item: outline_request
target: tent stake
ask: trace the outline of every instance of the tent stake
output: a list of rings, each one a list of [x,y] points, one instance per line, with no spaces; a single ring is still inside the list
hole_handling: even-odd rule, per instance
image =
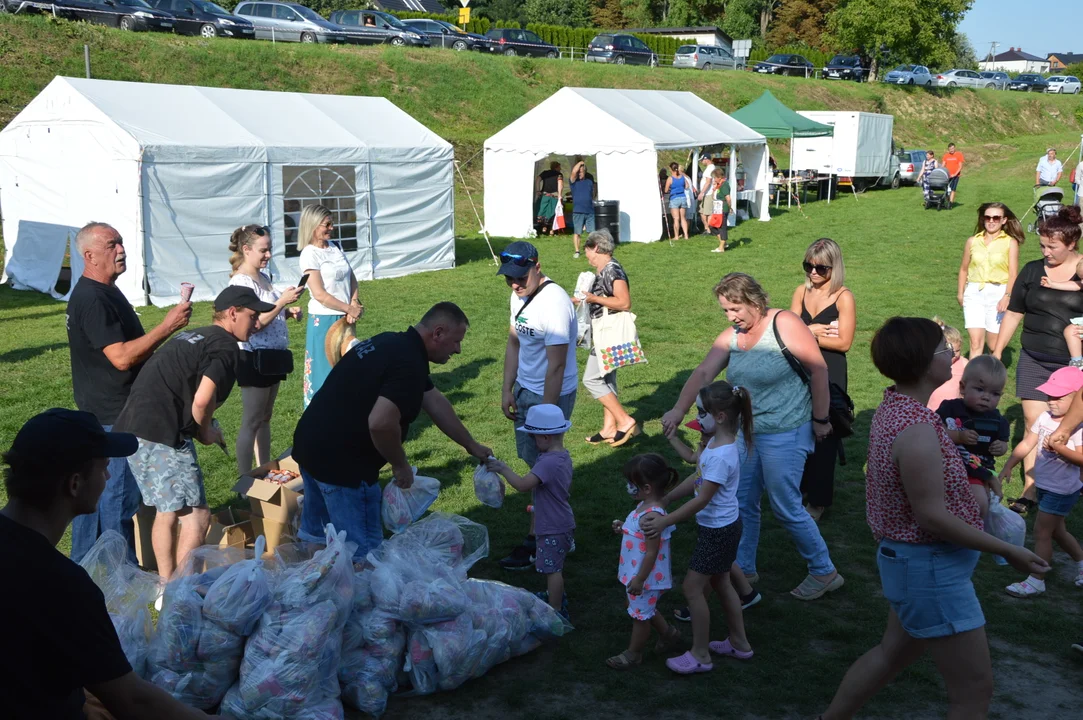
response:
[[[458,160],[453,161],[455,169],[459,176],[461,184],[466,192],[469,201],[474,212],[479,225],[480,230],[484,237],[491,254],[494,264],[500,264],[491,244],[489,236],[473,201],[469,188],[461,171],[460,164]]]

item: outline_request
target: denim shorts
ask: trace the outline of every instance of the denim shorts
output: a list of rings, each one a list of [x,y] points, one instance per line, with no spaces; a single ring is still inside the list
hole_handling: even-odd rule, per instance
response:
[[[1080,497],[1079,491],[1068,494],[1061,494],[1039,488],[1037,488],[1037,493],[1038,507],[1039,511],[1058,516],[1067,516]]]
[[[679,195],[671,195],[669,201],[669,209],[677,209],[683,207],[688,208],[688,202],[684,193]]]
[[[944,637],[976,629],[985,625],[984,616],[971,579],[981,552],[945,543],[913,544],[883,539],[877,548],[877,561],[884,594],[908,635],[918,639]]]
[[[587,233],[595,231],[595,218],[593,212],[585,213],[573,212],[573,220],[572,225],[574,234],[579,234]]]

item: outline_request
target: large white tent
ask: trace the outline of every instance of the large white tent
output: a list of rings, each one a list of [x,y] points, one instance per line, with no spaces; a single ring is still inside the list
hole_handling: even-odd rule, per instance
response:
[[[745,196],[752,201],[753,216],[769,221],[767,197],[769,156],[765,138],[690,92],[669,91],[573,88],[565,87],[484,142],[485,231],[494,236],[528,237],[533,228],[534,179],[536,163],[551,155],[596,155],[598,199],[620,201],[620,241],[653,242],[662,236],[662,210],[658,184],[658,151],[724,145],[739,150],[745,178]]]
[[[196,284],[195,299],[211,299],[229,282],[228,237],[237,226],[254,222],[272,228],[273,256],[270,267],[276,283],[297,281],[296,227],[302,206],[318,202],[328,206],[358,278],[365,280],[454,267],[453,147],[385,99],[138,83],[56,77],[0,134],[0,197],[6,253],[5,275],[14,287],[53,293],[63,259],[76,230],[90,220],[112,223],[124,237],[129,266],[117,284],[134,305],[176,303],[182,281]],[[72,278],[82,274],[81,259],[72,252]]]

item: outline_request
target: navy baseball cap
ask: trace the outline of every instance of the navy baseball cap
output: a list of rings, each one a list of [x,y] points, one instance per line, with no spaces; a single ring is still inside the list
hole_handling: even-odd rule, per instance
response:
[[[539,254],[537,248],[527,241],[515,241],[508,245],[500,254],[501,265],[496,274],[517,278],[525,276],[538,262]]]
[[[266,313],[275,309],[275,305],[261,301],[251,288],[234,285],[229,285],[216,298],[214,302],[214,311],[220,311],[235,307],[242,307],[251,309],[259,313]]]
[[[138,440],[134,434],[119,432],[107,432],[93,413],[62,408],[52,408],[29,419],[18,432],[11,446],[10,454],[21,461],[40,466],[49,466],[51,458],[63,457],[65,461],[82,461],[100,458],[117,458],[132,456],[138,450]]]

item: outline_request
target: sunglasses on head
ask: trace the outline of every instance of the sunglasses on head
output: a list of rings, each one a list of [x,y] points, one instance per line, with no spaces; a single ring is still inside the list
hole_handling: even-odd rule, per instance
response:
[[[983,215],[983,219],[987,222],[992,221],[1001,221],[1005,220],[1006,216],[1002,215]]]
[[[536,264],[538,259],[536,256],[526,256],[512,253],[502,252],[500,256],[502,263],[511,263],[519,267],[530,267]]]
[[[821,264],[814,264],[806,261],[802,263],[803,268],[806,273],[811,273],[814,269],[820,276],[825,276],[832,268],[832,266]]]
[[[270,231],[269,227],[265,226],[257,226],[253,225],[246,228],[247,231],[256,235],[260,237],[268,236],[270,235]]]

